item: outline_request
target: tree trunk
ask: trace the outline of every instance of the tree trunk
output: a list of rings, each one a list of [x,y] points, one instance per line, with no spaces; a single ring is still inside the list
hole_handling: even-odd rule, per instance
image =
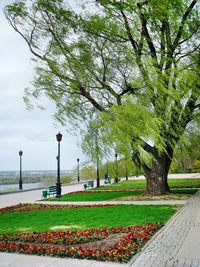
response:
[[[170,193],[170,189],[168,184],[167,179],[168,174],[171,163],[171,162],[173,151],[170,151],[170,155],[168,154],[163,154],[158,158],[156,162],[153,163],[152,168],[143,168],[147,183],[147,191],[146,189],[147,194],[152,195],[161,195]]]

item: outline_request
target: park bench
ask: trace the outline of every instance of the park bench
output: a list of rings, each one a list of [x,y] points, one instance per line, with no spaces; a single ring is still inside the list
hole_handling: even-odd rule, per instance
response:
[[[105,173],[104,179],[104,183],[105,185],[110,184],[111,184],[111,179],[109,174],[108,171]]]
[[[104,184],[110,184],[111,183],[111,179],[109,178],[105,179],[104,180]]]
[[[88,182],[83,185],[84,187],[84,189],[93,188],[94,186],[94,181],[92,180],[88,181],[86,181]]]
[[[121,178],[115,177],[114,179],[114,183],[117,183],[121,181]]]
[[[53,196],[55,196],[57,191],[57,187],[58,186],[55,185],[51,186],[48,188],[42,191],[42,198],[46,198],[48,195],[50,198],[51,194]]]

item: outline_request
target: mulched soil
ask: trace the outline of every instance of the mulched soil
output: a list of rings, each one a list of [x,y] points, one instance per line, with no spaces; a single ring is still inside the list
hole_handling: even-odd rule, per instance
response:
[[[104,239],[102,240],[96,241],[85,243],[73,245],[73,247],[78,248],[81,246],[81,247],[86,248],[92,248],[90,247],[97,249],[103,248],[107,248],[114,243],[120,241],[123,236],[128,235],[123,233],[119,233],[117,234],[112,234],[108,236]]]

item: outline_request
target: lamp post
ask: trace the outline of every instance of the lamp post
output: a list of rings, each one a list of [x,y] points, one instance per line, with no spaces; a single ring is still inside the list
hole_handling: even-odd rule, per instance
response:
[[[118,163],[117,159],[118,155],[119,154],[115,153],[115,183],[118,183]]]
[[[105,180],[104,183],[110,183],[111,182],[110,179],[108,167],[108,161],[106,164],[106,170],[104,180]]]
[[[79,167],[79,163],[80,159],[78,157],[77,159],[77,181],[80,182],[80,176]]]
[[[97,173],[97,181],[96,179],[97,183],[97,187],[100,187],[100,182],[99,169],[99,158],[97,157],[96,167]]]
[[[58,149],[57,164],[57,180],[56,187],[57,185],[56,197],[59,198],[61,197],[61,190],[60,175],[60,143],[62,139],[62,134],[59,132],[56,136],[56,138],[58,142]]]
[[[106,166],[105,179],[106,180],[110,179],[109,178],[108,166],[108,162],[107,161]]]
[[[126,180],[128,180],[128,172],[127,161],[126,164]]]
[[[99,145],[98,134],[98,130],[96,127],[95,132],[95,142],[96,158],[96,184],[97,188],[100,187],[100,182],[99,167],[99,151],[100,153],[99,148],[100,150]]]
[[[23,151],[20,150],[19,152],[20,160],[20,174],[19,185],[19,189],[22,190],[22,159]]]
[[[106,176],[109,183],[111,183],[111,179],[109,173],[109,166],[107,161],[106,168]]]

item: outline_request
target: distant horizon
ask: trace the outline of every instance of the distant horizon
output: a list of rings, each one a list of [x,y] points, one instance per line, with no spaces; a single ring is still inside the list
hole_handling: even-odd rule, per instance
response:
[[[22,170],[22,172],[57,172],[57,169],[36,169],[38,170],[30,169],[32,170],[24,169],[26,170]],[[7,172],[18,172],[21,170],[0,170],[0,173]],[[74,169],[64,169],[66,170],[62,169],[64,170],[60,170],[60,172],[71,172],[76,170]]]

